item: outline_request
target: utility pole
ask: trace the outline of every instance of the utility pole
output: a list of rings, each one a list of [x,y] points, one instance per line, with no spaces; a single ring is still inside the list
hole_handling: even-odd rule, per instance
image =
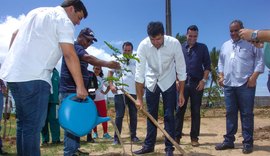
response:
[[[171,0],[166,0],[166,35],[172,36],[170,35],[172,35],[172,31],[171,16]]]

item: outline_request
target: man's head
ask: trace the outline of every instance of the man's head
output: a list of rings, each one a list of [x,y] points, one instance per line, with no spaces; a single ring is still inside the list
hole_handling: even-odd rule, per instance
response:
[[[97,42],[97,40],[94,35],[93,31],[89,28],[85,28],[81,30],[78,36],[77,41],[78,43],[86,49],[91,45],[95,42],[93,41]]]
[[[243,28],[244,28],[242,21],[238,20],[233,20],[230,24],[229,30],[230,28],[230,34],[231,38],[233,41],[237,41],[241,39],[239,35],[239,30]]]
[[[81,20],[84,18],[85,18],[89,15],[88,14],[87,10],[84,5],[81,1],[82,0],[65,0],[61,5],[65,10],[68,16],[73,23],[75,25],[79,25]]]
[[[159,48],[163,45],[164,41],[164,28],[162,23],[160,22],[150,22],[147,27],[147,32],[151,42],[153,45],[154,46],[158,49]]]
[[[186,33],[187,41],[188,45],[192,46],[197,42],[198,34],[199,31],[197,26],[196,25],[192,25],[188,27],[187,30],[187,35]]]
[[[130,42],[124,42],[122,46],[123,54],[132,54],[133,50],[133,44]]]

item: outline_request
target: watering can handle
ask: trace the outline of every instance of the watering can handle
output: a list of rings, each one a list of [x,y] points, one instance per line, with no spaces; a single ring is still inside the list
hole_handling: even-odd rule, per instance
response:
[[[69,100],[75,101],[81,103],[89,103],[89,102],[91,99],[87,96],[85,100],[77,98],[77,94],[73,93],[71,94],[66,98]]]

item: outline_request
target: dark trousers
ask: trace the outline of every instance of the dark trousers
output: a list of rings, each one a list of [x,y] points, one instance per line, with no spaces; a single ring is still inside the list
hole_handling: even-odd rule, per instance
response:
[[[116,114],[115,123],[121,135],[122,128],[122,124],[125,112],[125,107],[128,106],[129,114],[130,118],[130,132],[131,138],[132,138],[136,137],[137,123],[137,109],[135,104],[126,96],[122,94],[120,94],[114,96],[115,108]],[[117,140],[119,140],[115,132],[114,137],[114,139]],[[135,99],[136,99],[136,95],[131,94],[131,96]]]
[[[174,83],[170,88],[163,92],[161,90],[157,85],[155,92],[152,92],[147,89],[146,88],[146,93],[147,111],[152,115],[155,120],[158,120],[158,112],[159,106],[160,94],[162,94],[163,101],[164,119],[165,129],[168,134],[173,138],[174,138],[175,123],[174,118],[174,111],[176,104],[176,84]],[[146,138],[144,142],[144,147],[149,148],[154,148],[156,141],[157,132],[157,128],[152,122],[150,119],[147,119],[147,133]],[[165,147],[166,145],[165,151],[170,150],[174,150],[173,145],[166,137],[165,139]]]
[[[182,131],[183,127],[184,117],[186,111],[188,100],[190,99],[191,119],[191,127],[190,136],[191,140],[198,141],[199,138],[198,138],[200,131],[200,109],[202,101],[203,91],[203,90],[200,91],[196,90],[197,85],[198,87],[198,82],[191,82],[190,80],[189,84],[186,84],[185,86],[184,95],[185,101],[184,105],[180,108],[178,105],[176,108],[176,117],[175,122],[176,120],[175,130],[175,134],[176,138],[182,138]]]

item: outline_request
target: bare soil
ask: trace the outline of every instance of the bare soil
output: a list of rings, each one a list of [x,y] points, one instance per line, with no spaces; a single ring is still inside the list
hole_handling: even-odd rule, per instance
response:
[[[243,139],[241,133],[241,123],[239,118],[239,124],[237,135],[236,133],[235,149],[220,151],[215,151],[215,145],[223,141],[223,136],[226,131],[225,110],[226,109],[222,108],[217,109],[203,109],[201,115],[202,115],[201,122],[201,131],[199,139],[200,147],[192,147],[190,143],[190,139],[189,135],[191,122],[189,112],[186,113],[183,132],[184,134],[183,138],[181,139],[181,143],[180,147],[184,149],[187,155],[198,156],[215,156],[242,155],[242,141]],[[107,144],[108,148],[103,150],[97,151],[89,150],[86,146],[83,150],[90,152],[90,155],[114,156],[119,155],[132,155],[132,151],[138,150],[141,148],[144,139],[146,135],[146,118],[141,114],[139,115],[138,124],[137,135],[142,141],[137,144],[131,144],[130,142],[128,128],[128,122],[125,117],[123,124],[122,139],[124,143],[124,147],[125,151],[123,151],[123,146],[119,145],[112,145],[112,140],[96,139],[96,143],[92,144],[92,146],[100,146],[100,144]],[[255,118],[254,143],[254,152],[248,155],[253,156],[270,156],[270,108],[257,108],[254,110]],[[164,136],[159,129],[154,153],[148,154],[149,155],[154,156],[165,155],[164,148]],[[108,113],[114,119],[115,114],[113,110]],[[174,155],[182,155],[179,151],[175,150]],[[102,126],[98,127],[101,136],[102,134]],[[161,117],[158,122],[163,125],[163,120]],[[110,134],[113,135],[113,129],[110,129]],[[109,123],[110,127],[113,126]]]

